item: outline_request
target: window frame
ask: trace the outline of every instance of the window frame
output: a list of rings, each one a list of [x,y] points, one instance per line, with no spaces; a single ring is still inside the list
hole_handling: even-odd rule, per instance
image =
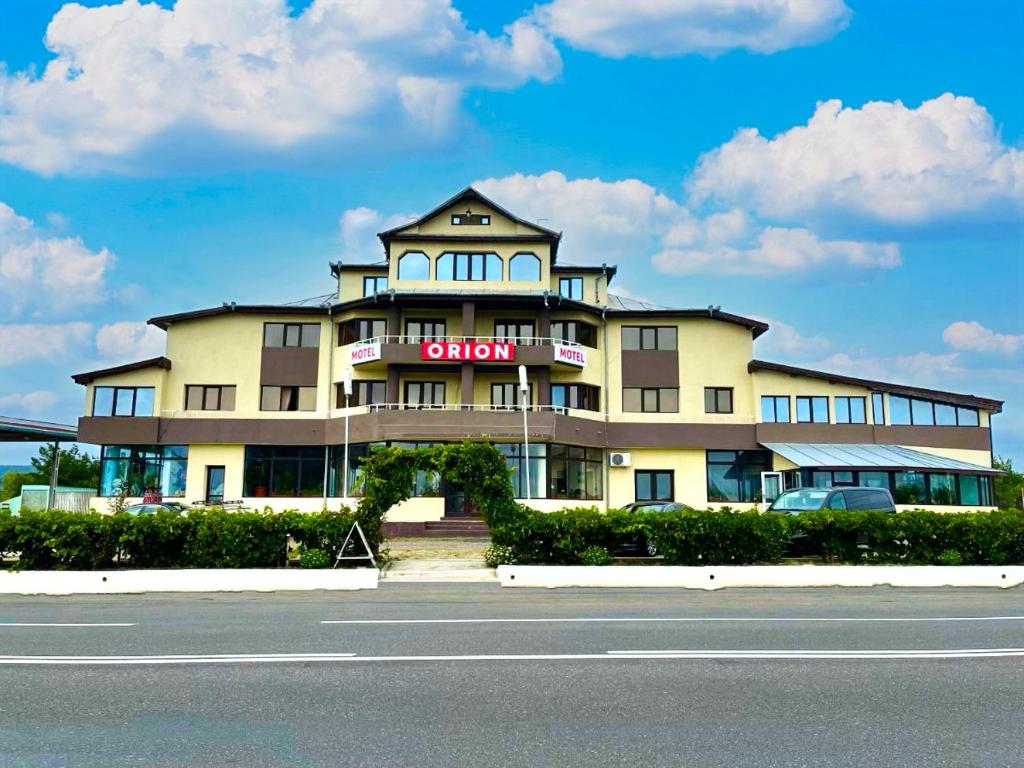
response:
[[[129,386],[107,385],[98,385],[93,387],[91,415],[95,417],[126,418],[141,418],[152,417],[156,409],[155,386]],[[150,414],[138,415],[138,390],[148,390],[152,393],[151,398],[152,407]],[[110,413],[96,413],[97,396],[98,390],[111,390]],[[117,414],[118,393],[122,391],[132,391],[131,412],[127,414]]]
[[[678,327],[674,325],[622,325],[620,335],[620,347],[622,351],[678,351]],[[638,347],[626,346],[624,333],[628,330],[636,330],[638,334]],[[661,331],[669,331],[673,332],[673,343],[671,347],[661,347],[662,335]],[[654,335],[654,346],[645,346],[645,331],[652,331]]]
[[[451,214],[450,221],[452,226],[490,226],[490,214],[476,214],[468,212],[461,214]],[[464,222],[463,219],[469,219]]]
[[[563,277],[559,276],[558,293],[560,297],[576,301],[583,301],[584,287],[584,280],[582,276],[573,276]],[[573,287],[578,284],[579,288],[578,296],[571,295],[574,293]],[[569,293],[564,292],[563,287],[564,284],[569,284]]]
[[[402,253],[398,258],[396,268],[396,280],[429,281],[433,268],[433,261],[429,255],[422,251],[416,250],[410,250]],[[426,263],[426,272],[424,277],[419,277],[405,276],[402,274],[403,262],[409,257],[421,257]],[[409,270],[415,268],[411,265],[406,268]]]
[[[787,395],[783,396],[775,395],[761,395],[761,423],[792,423],[792,407],[791,396]],[[770,400],[772,404],[772,411],[773,419],[769,421],[764,420],[765,408],[765,400]],[[781,420],[778,413],[779,409],[779,402],[784,400],[786,404],[786,413],[787,417],[785,420]]]
[[[233,412],[237,404],[237,385],[216,385],[194,384],[185,384],[184,406],[183,410],[200,411],[216,411]],[[202,407],[197,409],[189,407],[189,389],[199,389]],[[217,408],[206,408],[207,393],[214,390],[217,391]],[[228,408],[223,407],[224,403],[224,389],[229,389],[234,390],[232,401],[232,407]]]
[[[679,413],[679,387],[622,387],[622,409],[623,413]],[[674,391],[676,399],[676,407],[672,410],[663,410],[661,406],[662,392],[667,390]],[[628,410],[625,403],[627,391],[640,391],[640,410]],[[654,393],[657,410],[649,410],[644,407],[649,393]]]
[[[260,392],[259,410],[263,412],[300,412],[307,413],[316,411],[317,387],[313,386],[285,385],[261,385]],[[266,390],[278,389],[278,408],[264,408],[266,395]],[[283,401],[286,390],[294,390],[295,408],[282,408],[280,406]],[[302,408],[301,405],[303,398],[303,390],[313,390],[313,400],[312,407],[308,408]]]
[[[338,335],[337,346],[345,346],[364,342],[377,338],[384,338],[388,335],[387,318],[356,317],[337,323]],[[370,333],[370,335],[363,335],[363,324],[370,324],[371,328],[377,324],[382,324],[383,333]],[[351,334],[347,333],[351,330]]]
[[[734,387],[705,386],[704,388],[705,414],[734,414]],[[728,393],[728,410],[722,410],[720,407],[720,398],[723,393]],[[708,410],[708,393],[714,393],[714,402],[715,410]]]
[[[490,382],[490,405],[495,408],[500,408],[506,410],[520,410],[522,406],[521,399],[521,392],[518,382],[503,382],[503,381]],[[510,387],[513,392],[513,404],[510,405],[505,402],[499,403],[495,402],[495,392],[500,390],[502,402],[506,400],[505,396],[509,390]],[[533,382],[527,382],[527,409],[532,408],[534,403],[533,392]]]
[[[428,341],[444,341],[447,337],[447,318],[407,318],[404,322],[404,339],[405,343],[420,343]],[[424,326],[431,325],[435,331],[438,325],[442,331],[440,334],[414,333],[410,332],[410,324],[420,324],[421,330],[425,330]]]
[[[505,261],[499,254],[493,251],[444,251],[435,258],[433,272],[436,281],[463,282],[494,282],[503,280],[505,271]],[[451,274],[441,277],[440,269],[446,256],[451,256]],[[491,270],[489,266],[496,262],[499,266],[499,274],[495,276],[490,275]],[[474,260],[476,256],[480,257],[480,276],[477,278]],[[460,271],[460,260],[465,262],[465,277],[459,277]]]
[[[516,252],[509,258],[507,268],[508,282],[537,282],[542,280],[543,275],[542,270],[543,262],[537,254],[532,252]],[[513,277],[513,270],[516,260],[520,257],[532,257],[536,263],[536,277],[525,280]]]
[[[555,342],[574,343],[594,349],[598,349],[598,326],[583,321],[572,319],[555,319],[550,322],[549,335]],[[592,343],[582,340],[582,336],[592,334]],[[568,332],[570,327],[575,329],[574,334]],[[566,337],[576,335],[575,339]],[[560,327],[556,333],[556,325]],[[585,335],[582,329],[586,329]]]
[[[634,503],[675,503],[675,496],[674,470],[656,469],[658,470],[638,469],[634,471]],[[659,498],[657,492],[657,475],[668,475],[669,483],[669,491],[668,498]],[[651,498],[640,498],[639,487],[639,479],[641,475],[647,476],[649,487],[651,490]]]
[[[387,381],[380,379],[357,379],[352,382],[354,391],[350,398],[349,407],[356,407],[366,405],[387,405]],[[336,383],[336,408],[345,408],[344,383]],[[383,396],[380,401],[372,400],[372,388],[379,385],[383,387]],[[368,389],[371,393],[369,397],[362,396]]]
[[[866,397],[862,395],[858,396],[844,396],[836,395],[834,398],[834,416],[836,424],[867,424],[867,406]],[[858,421],[853,419],[853,401],[860,400],[861,404],[863,419]],[[844,401],[846,405],[846,421],[840,421],[840,401]]]
[[[443,408],[447,403],[447,397],[446,382],[442,380],[405,380],[403,384],[402,394],[403,394],[402,408],[408,410],[426,410]],[[420,401],[414,405],[410,405],[409,400],[409,392],[411,386],[419,386],[421,393]],[[431,387],[431,401],[429,405],[424,404],[422,395],[426,386]],[[435,402],[435,395],[438,387],[440,387],[441,397],[440,403]]]
[[[795,396],[796,414],[796,423],[816,423],[827,424],[831,423],[830,400],[829,396],[803,396],[799,395]],[[825,417],[824,421],[814,419],[814,400],[825,400]],[[804,420],[800,419],[800,402],[803,400],[808,401],[808,412],[809,418]]]
[[[265,322],[263,332],[263,349],[300,348],[319,349],[320,343],[321,323],[295,322],[278,322]],[[267,338],[270,328],[280,326],[282,330],[282,343],[278,345],[271,345],[267,343]],[[308,345],[304,343],[307,328],[315,327],[317,344],[313,345]],[[296,332],[297,343],[289,343],[289,336],[292,331]]]
[[[600,386],[582,383],[564,383],[560,382],[550,384],[549,401],[553,408],[584,410],[591,412],[600,412]],[[566,401],[564,405],[555,405],[555,394],[556,388],[564,390],[563,400]],[[592,408],[581,405],[571,405],[573,391],[575,394],[575,399],[578,404],[592,397],[594,403]],[[587,396],[581,397],[585,391]]]
[[[494,320],[493,333],[493,339],[510,342],[518,346],[533,346],[537,341],[537,328],[536,321],[527,319],[511,318],[507,319],[503,318],[499,318]],[[498,331],[501,326],[515,326],[518,328],[516,335],[508,335],[507,330],[504,334]],[[518,332],[521,331],[523,327],[529,327],[531,333],[527,336],[521,335]]]
[[[363,275],[363,297],[371,297],[387,291],[388,275]],[[373,290],[368,290],[368,283],[373,283]],[[381,281],[383,281],[383,288],[378,287]]]
[[[877,426],[886,424],[885,416],[884,393],[880,392],[871,392],[872,414],[872,424]]]

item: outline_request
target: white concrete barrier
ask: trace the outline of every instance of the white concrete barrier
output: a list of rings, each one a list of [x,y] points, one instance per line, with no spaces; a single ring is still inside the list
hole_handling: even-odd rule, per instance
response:
[[[160,592],[228,592],[251,591],[261,592],[290,591],[375,589],[378,584],[379,571],[373,568],[352,569],[190,569],[168,570],[80,571],[40,571],[0,572],[0,594],[41,595],[106,594]]]
[[[496,570],[502,587],[669,587],[709,590],[737,587],[864,587],[883,586],[906,587],[1015,587],[1024,583],[1024,566],[872,566],[812,565],[691,567],[680,566],[535,566],[503,565]]]

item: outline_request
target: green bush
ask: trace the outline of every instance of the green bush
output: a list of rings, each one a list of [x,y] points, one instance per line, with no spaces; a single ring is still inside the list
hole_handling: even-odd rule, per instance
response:
[[[514,551],[509,547],[498,545],[492,545],[486,549],[483,556],[485,564],[491,568],[495,568],[500,565],[518,564]]]
[[[324,550],[313,548],[303,550],[300,562],[300,567],[308,569],[320,569],[329,567],[331,561],[329,556]]]
[[[608,550],[600,546],[589,546],[579,554],[579,560],[581,564],[586,565],[598,566],[609,564],[613,559]]]

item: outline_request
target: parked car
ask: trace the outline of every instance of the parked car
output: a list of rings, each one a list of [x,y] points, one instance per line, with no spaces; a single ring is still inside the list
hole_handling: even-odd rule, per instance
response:
[[[675,502],[634,502],[623,507],[624,511],[629,513],[644,512],[680,512],[684,511],[691,512],[695,510],[687,505]],[[629,557],[644,556],[653,557],[657,555],[657,547],[641,535],[634,541],[625,543],[616,548],[615,555]]]
[[[846,510],[896,512],[895,504],[891,493],[886,489],[870,487],[836,487],[831,488],[799,488],[784,492],[772,502],[767,511],[779,514],[794,515],[807,511],[825,510],[840,511]],[[806,533],[798,530],[791,533],[787,550],[789,556],[798,557],[812,554]],[[868,542],[866,534],[860,534],[857,543],[859,547],[867,548]]]
[[[185,515],[188,509],[183,505],[177,502],[160,502],[158,503],[144,503],[131,505],[125,508],[124,512],[134,516],[155,514],[162,511],[170,511]]]

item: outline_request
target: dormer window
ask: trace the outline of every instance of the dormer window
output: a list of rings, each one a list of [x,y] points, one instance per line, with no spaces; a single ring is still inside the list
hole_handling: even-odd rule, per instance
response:
[[[467,210],[465,213],[451,215],[451,224],[456,226],[461,225],[467,225],[488,226],[490,223],[490,216],[486,214],[474,214]]]

